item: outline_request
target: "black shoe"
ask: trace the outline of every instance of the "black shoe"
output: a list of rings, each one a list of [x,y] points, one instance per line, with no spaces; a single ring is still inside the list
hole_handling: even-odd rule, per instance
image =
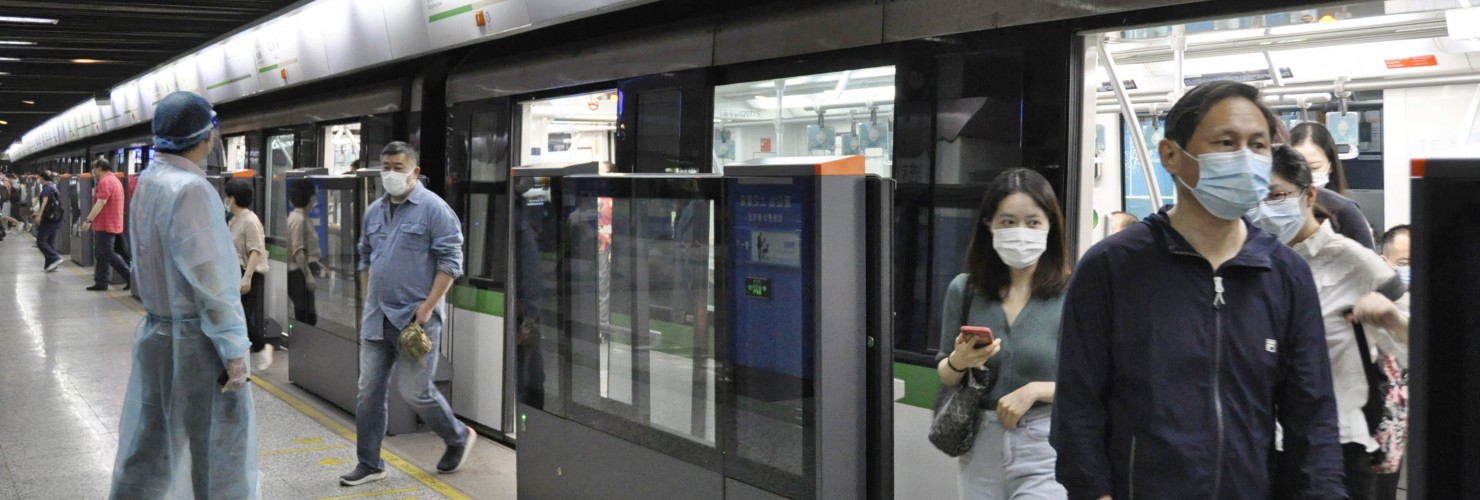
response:
[[[449,446],[440,460],[437,465],[438,472],[444,474],[455,472],[465,463],[477,439],[477,435],[472,428],[465,425],[467,436],[464,446]]]
[[[85,289],[91,291],[108,291],[108,285],[104,284],[96,284]]]
[[[130,280],[125,283],[123,288],[121,289],[124,291],[129,291],[131,288],[131,280]]]
[[[373,469],[362,464],[358,464],[356,468],[350,473],[339,477],[342,486],[355,486],[385,479],[388,475],[382,470]]]

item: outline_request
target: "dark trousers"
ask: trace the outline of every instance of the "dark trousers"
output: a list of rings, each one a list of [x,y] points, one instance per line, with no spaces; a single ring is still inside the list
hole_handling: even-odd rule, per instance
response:
[[[1390,474],[1377,474],[1375,481],[1375,487],[1374,498],[1377,500],[1397,500],[1397,492],[1400,481],[1401,472],[1395,472]]]
[[[245,315],[248,331],[248,336],[251,343],[251,352],[261,352],[267,343],[263,322],[265,276],[261,273],[253,272],[251,279],[251,289],[248,293],[241,296],[243,308]]]
[[[38,247],[45,258],[45,264],[49,265],[54,262],[61,260],[61,256],[55,249],[56,236],[62,226],[62,222],[43,222],[38,226],[37,233],[37,243]]]
[[[1345,482],[1350,500],[1373,500],[1375,490],[1375,474],[1372,469],[1372,459],[1371,454],[1367,452],[1364,445],[1352,443],[1343,443],[1342,448],[1345,472]]]
[[[288,287],[289,297],[293,304],[295,320],[311,325],[316,325],[317,319],[314,292],[308,289],[306,285],[306,276],[302,270],[294,270],[288,272]]]
[[[1376,476],[1372,469],[1372,458],[1363,445],[1352,443],[1343,443],[1342,448],[1346,487],[1349,500],[1370,500],[1374,498],[1374,481]],[[1274,492],[1272,498],[1283,500],[1300,498],[1299,485],[1293,483],[1292,478],[1275,473],[1290,465],[1288,462],[1289,456],[1283,453],[1277,452],[1272,455],[1271,465],[1275,466],[1272,484]]]
[[[127,263],[122,256],[115,252],[115,241],[119,239],[121,235],[94,230],[93,234],[95,265],[95,285],[106,286],[111,282],[108,272],[110,266],[120,274],[127,282],[130,273]]]

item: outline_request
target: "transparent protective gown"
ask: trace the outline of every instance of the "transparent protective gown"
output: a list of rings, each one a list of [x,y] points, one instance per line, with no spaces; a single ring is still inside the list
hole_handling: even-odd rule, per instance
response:
[[[199,168],[183,158],[160,154],[140,177],[131,210],[131,229],[134,260],[133,272],[147,315],[138,328],[133,353],[133,365],[119,430],[120,439],[111,494],[113,499],[260,499],[254,415],[250,387],[224,393],[218,379],[223,379],[227,361],[248,355],[249,344],[239,292],[240,269],[224,218],[224,205]]]

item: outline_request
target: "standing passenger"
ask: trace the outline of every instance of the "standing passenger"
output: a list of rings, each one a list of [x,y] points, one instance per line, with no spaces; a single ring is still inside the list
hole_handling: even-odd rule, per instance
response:
[[[54,272],[61,264],[63,259],[55,248],[57,232],[62,228],[64,217],[59,200],[60,194],[55,184],[55,174],[48,170],[43,170],[40,174],[43,184],[40,189],[33,217],[37,230],[37,246],[45,258],[44,266],[45,272]]]
[[[293,304],[295,320],[311,325],[316,325],[317,319],[315,294],[317,270],[319,265],[320,247],[319,238],[309,214],[316,202],[316,186],[308,179],[298,179],[289,188],[289,198],[295,208],[287,217],[288,263],[288,288],[289,298]]]
[[[274,348],[265,339],[263,316],[263,299],[265,275],[269,270],[268,258],[263,227],[259,219],[251,209],[254,191],[250,182],[240,179],[233,179],[226,184],[225,189],[229,201],[228,210],[233,214],[228,224],[236,250],[241,271],[239,289],[248,329],[248,337],[251,343],[251,351],[259,354],[258,371],[266,371],[272,365]]]
[[[1400,366],[1395,357],[1384,353],[1380,359],[1380,367],[1389,381],[1399,385],[1389,390],[1388,399],[1397,402],[1398,413],[1395,424],[1390,424],[1378,429],[1377,441],[1388,450],[1389,455],[1383,458],[1388,470],[1398,471],[1402,469],[1407,438],[1408,404],[1407,367]],[[1405,224],[1392,227],[1381,237],[1382,259],[1395,270],[1405,286],[1411,287],[1411,227]],[[1375,480],[1374,497],[1378,500],[1396,500],[1401,472],[1379,472]],[[1399,302],[1403,307],[1409,305]]]
[[[1271,451],[1277,421],[1283,425],[1289,468],[1278,472],[1294,479],[1305,498],[1344,498],[1342,467],[1330,366],[1316,289],[1308,266],[1297,253],[1240,218],[1267,196],[1271,167],[1270,146],[1283,135],[1280,120],[1261,103],[1257,88],[1220,80],[1193,88],[1171,109],[1159,151],[1163,165],[1176,179],[1179,203],[1090,248],[1080,262],[1066,293],[1051,441],[1058,452],[1057,479],[1067,487],[1070,498],[1193,498],[1244,499],[1267,498],[1271,495]]]
[[[124,226],[124,194],[122,184],[113,173],[113,167],[108,160],[100,158],[92,163],[92,172],[95,182],[95,190],[93,206],[82,227],[83,231],[93,230],[95,265],[94,285],[86,289],[90,291],[107,291],[111,281],[108,273],[110,266],[125,278],[125,290],[129,289],[129,267],[122,256],[115,251],[116,240],[122,237]]]
[[[1336,398],[1340,440],[1344,457],[1346,491],[1350,500],[1371,500],[1374,492],[1373,453],[1379,448],[1372,431],[1378,422],[1369,422],[1362,408],[1368,401],[1369,384],[1365,368],[1371,353],[1361,353],[1360,345],[1371,345],[1406,362],[1406,348],[1397,346],[1399,341],[1406,343],[1407,317],[1405,309],[1394,304],[1393,300],[1406,296],[1406,289],[1397,274],[1374,253],[1320,223],[1315,216],[1316,193],[1309,170],[1300,154],[1288,146],[1275,147],[1270,193],[1264,202],[1250,214],[1251,221],[1294,249],[1307,260],[1315,280],[1326,331],[1326,340]],[[1347,314],[1374,320],[1365,330],[1367,338],[1360,342]],[[1283,498],[1298,498],[1296,485],[1277,482],[1277,489]]]
[[[1328,130],[1318,123],[1308,122],[1296,126],[1291,131],[1290,144],[1304,157],[1312,173],[1313,183],[1317,188],[1316,204],[1319,208],[1316,212],[1317,218],[1323,222],[1329,221],[1336,232],[1357,242],[1369,249],[1375,250],[1370,224],[1356,202],[1350,198],[1347,181],[1334,139]]]
[[[238,289],[238,265],[219,196],[199,166],[213,146],[215,113],[204,97],[188,92],[173,92],[159,102],[151,125],[158,153],[139,180],[132,208],[135,218],[131,228],[139,295],[148,314],[139,327],[134,345],[131,374],[119,428],[119,443],[110,497],[114,499],[254,499],[260,497],[252,392],[243,389],[248,381],[247,357],[249,345]]]
[[[1117,211],[1110,214],[1110,229],[1109,234],[1116,234],[1133,225],[1137,222],[1135,216],[1125,212]]]
[[[1048,440],[1057,368],[1057,352],[1064,291],[1069,275],[1062,217],[1053,189],[1041,175],[1028,169],[1014,169],[999,175],[990,186],[977,213],[978,222],[967,251],[965,270],[950,283],[945,299],[938,370],[942,385],[961,385],[968,369],[987,366],[996,379],[978,407],[984,411],[970,452],[960,458],[959,493],[961,499],[1065,498],[1065,488],[1054,479],[1055,453]],[[984,326],[993,330],[996,344],[976,349],[976,337],[960,333],[960,326]],[[961,311],[964,297],[969,297],[969,311]]]
[[[360,281],[365,294],[361,336],[359,381],[356,413],[358,466],[340,479],[342,485],[353,486],[386,478],[380,454],[387,427],[387,397],[389,380],[394,369],[402,397],[448,447],[436,467],[441,474],[456,471],[465,461],[477,437],[471,427],[455,419],[451,408],[433,382],[439,353],[439,339],[445,315],[444,296],[463,269],[461,226],[456,214],[440,197],[418,185],[418,153],[408,144],[398,141],[387,144],[381,153],[382,164],[381,181],[386,194],[368,207],[358,248]],[[401,352],[399,334],[413,324],[420,325],[431,343],[430,351],[417,360]]]

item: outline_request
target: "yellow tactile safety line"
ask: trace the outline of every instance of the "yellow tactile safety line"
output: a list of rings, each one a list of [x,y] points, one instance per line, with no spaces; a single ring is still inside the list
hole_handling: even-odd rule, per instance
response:
[[[420,489],[415,487],[362,493],[341,496],[327,497],[322,497],[315,500],[345,500],[358,498],[362,498],[391,495],[412,492]]]
[[[255,384],[352,443],[357,442],[357,436],[355,432],[302,401],[262,378],[255,377],[250,380]],[[392,452],[382,449],[382,459],[404,473],[416,479],[427,487],[451,499],[458,500],[471,500],[472,498],[420,468],[415,466]],[[148,313],[129,295],[122,295],[110,288],[106,293],[119,302],[143,315]],[[400,493],[405,491],[387,491],[367,495],[363,494],[353,496],[331,497],[337,499],[358,498],[383,494]],[[88,277],[80,266],[69,266],[75,275],[82,277]]]

